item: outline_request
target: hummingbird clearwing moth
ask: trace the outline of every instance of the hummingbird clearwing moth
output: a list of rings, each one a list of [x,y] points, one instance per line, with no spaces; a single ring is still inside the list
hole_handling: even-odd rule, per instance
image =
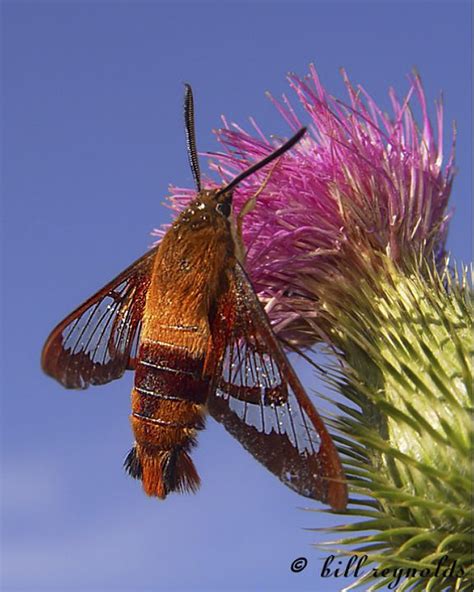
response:
[[[190,455],[208,414],[223,425],[253,456],[286,485],[301,495],[328,503],[333,509],[343,510],[347,503],[347,489],[341,464],[336,448],[323,422],[290,364],[245,271],[240,257],[232,214],[232,193],[235,186],[251,174],[278,158],[298,142],[305,132],[304,127],[284,144],[220,189],[202,189],[194,130],[193,97],[191,87],[186,84],[185,105],[185,127],[189,160],[197,191],[196,196],[174,222],[159,244],[136,261],[63,320],[51,333],[42,351],[42,368],[66,388],[81,389],[119,379],[127,369],[135,371],[131,420],[135,442],[124,462],[127,473],[141,481],[146,494],[163,498],[171,492],[195,491],[201,482]]]

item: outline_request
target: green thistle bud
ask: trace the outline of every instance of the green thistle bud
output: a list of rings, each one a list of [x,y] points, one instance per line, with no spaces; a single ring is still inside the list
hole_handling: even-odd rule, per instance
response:
[[[377,571],[367,571],[357,583],[372,591],[384,585],[401,590],[472,590],[473,565],[472,552],[472,446],[473,442],[471,361],[473,352],[471,294],[465,273],[461,279],[429,270],[426,265],[412,273],[401,273],[386,259],[383,274],[370,277],[357,288],[348,289],[338,303],[327,301],[322,308],[328,322],[337,315],[338,323],[333,325],[332,339],[340,348],[344,371],[339,387],[355,406],[337,405],[343,413],[333,423],[341,434],[340,449],[346,458],[346,472],[353,491],[365,497],[354,501],[351,513],[365,517],[361,522],[335,528],[337,532],[352,535],[331,543],[339,548],[349,546],[378,565]],[[381,576],[383,568],[388,568],[386,577]]]

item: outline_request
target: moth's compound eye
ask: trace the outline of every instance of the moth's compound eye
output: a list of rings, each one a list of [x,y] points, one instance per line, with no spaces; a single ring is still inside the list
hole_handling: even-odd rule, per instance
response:
[[[228,218],[231,212],[231,205],[230,203],[226,201],[227,202],[218,203],[216,206],[216,210],[222,215],[227,218]]]

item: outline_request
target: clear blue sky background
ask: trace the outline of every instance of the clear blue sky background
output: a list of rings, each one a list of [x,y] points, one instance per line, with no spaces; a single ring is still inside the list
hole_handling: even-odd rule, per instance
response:
[[[53,324],[148,248],[151,228],[169,220],[170,212],[161,205],[169,183],[191,185],[184,146],[182,119],[183,80],[193,83],[197,104],[197,127],[200,150],[217,148],[211,129],[218,126],[221,113],[243,124],[252,114],[267,133],[289,134],[286,127],[264,96],[265,89],[277,95],[286,90],[285,73],[291,69],[303,75],[313,60],[325,85],[336,95],[344,93],[338,70],[342,66],[387,108],[386,89],[392,84],[401,95],[407,90],[406,75],[415,65],[421,73],[430,104],[442,90],[445,96],[447,129],[454,118],[458,124],[457,175],[451,200],[455,208],[448,244],[456,259],[470,259],[470,193],[471,121],[470,6],[469,2],[346,2],[163,3],[65,2],[3,2],[3,222],[2,245],[5,256],[3,269],[2,480],[2,550],[3,590],[165,591],[210,590],[274,591],[338,590],[349,581],[320,581],[321,554],[309,546],[325,537],[302,529],[334,523],[328,516],[300,511],[299,507],[312,504],[292,493],[266,472],[211,420],[194,456],[204,484],[196,496],[172,496],[164,503],[144,497],[137,482],[125,476],[120,464],[132,441],[128,418],[132,375],[104,387],[70,393],[40,373],[38,355]],[[305,573],[291,574],[290,561],[303,554],[311,560]],[[307,369],[303,373],[309,390],[318,386]]]

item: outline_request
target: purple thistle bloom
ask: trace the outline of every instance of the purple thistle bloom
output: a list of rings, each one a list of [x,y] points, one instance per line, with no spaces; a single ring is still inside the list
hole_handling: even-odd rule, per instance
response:
[[[390,118],[361,87],[354,88],[343,70],[342,75],[347,89],[348,101],[344,102],[329,95],[320,82],[314,66],[310,66],[310,73],[303,80],[290,73],[288,80],[304,111],[304,118],[299,117],[285,95],[281,101],[268,96],[293,132],[309,122],[309,131],[300,143],[282,157],[258,199],[256,208],[245,217],[243,236],[248,251],[247,266],[255,288],[267,308],[276,330],[301,345],[313,343],[316,338],[313,320],[317,318],[321,287],[352,280],[347,276],[362,278],[367,264],[375,268],[377,255],[384,254],[400,266],[418,256],[442,258],[449,216],[447,208],[454,172],[454,144],[447,164],[443,167],[443,108],[441,103],[436,105],[436,135],[428,116],[426,101],[420,78],[415,74],[410,77],[410,88],[404,100],[399,102],[392,88],[389,93],[393,113]],[[233,123],[218,131],[217,137],[226,152],[208,154],[211,158],[210,168],[218,171],[224,181],[228,181],[241,171],[268,154],[281,142],[268,140],[251,118],[255,134],[251,135]],[[257,191],[266,178],[270,166],[243,181],[234,194],[234,208],[237,213],[245,201]],[[172,209],[181,210],[195,194],[194,190],[171,187]],[[421,112],[421,127],[417,126],[411,107],[416,101]]]

